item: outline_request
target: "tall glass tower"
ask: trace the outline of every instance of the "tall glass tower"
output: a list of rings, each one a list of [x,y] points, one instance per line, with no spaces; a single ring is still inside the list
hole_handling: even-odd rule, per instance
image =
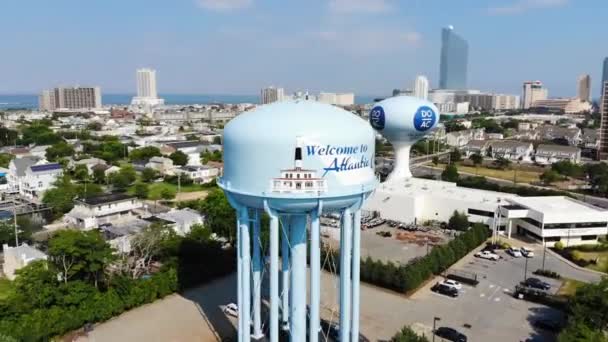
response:
[[[606,81],[607,83],[608,81],[608,58],[607,56],[604,60],[603,64],[602,81],[600,85],[600,91],[602,95],[603,93],[603,87]]]
[[[440,89],[467,89],[467,83],[468,49],[468,42],[455,33],[454,32],[454,27],[450,26],[447,28],[442,28],[442,41],[440,67],[440,78],[439,85]]]

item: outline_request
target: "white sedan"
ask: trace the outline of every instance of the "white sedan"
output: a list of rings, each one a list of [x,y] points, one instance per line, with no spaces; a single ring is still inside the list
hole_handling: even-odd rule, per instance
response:
[[[462,288],[462,284],[454,280],[448,279],[447,279],[442,282],[443,285],[454,288],[457,290],[461,290]]]
[[[237,304],[233,303],[229,303],[231,304],[228,304],[224,307],[223,312],[228,315],[235,317],[238,317],[238,308]]]
[[[511,247],[505,251],[512,256],[516,258],[521,257],[522,257],[522,253],[521,253],[520,249]]]
[[[500,256],[492,252],[488,251],[482,251],[475,253],[475,256],[484,259],[492,260],[496,261],[500,259]]]

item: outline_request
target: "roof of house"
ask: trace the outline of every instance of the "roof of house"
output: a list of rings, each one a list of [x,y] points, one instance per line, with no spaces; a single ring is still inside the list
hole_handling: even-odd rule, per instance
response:
[[[22,177],[25,175],[25,172],[27,168],[34,165],[39,161],[40,161],[40,158],[32,156],[23,156],[25,157],[16,158],[11,161],[11,162],[15,167],[16,172],[17,176]]]
[[[573,153],[577,153],[581,150],[577,147],[560,145],[550,144],[542,144],[537,147],[537,153],[540,152],[546,151],[547,152],[558,152]]]
[[[82,159],[74,162],[74,164],[79,165],[87,165],[91,164],[95,165],[100,164],[106,164],[106,161],[102,159],[96,158],[85,158],[87,159]]]
[[[526,148],[531,146],[532,144],[528,142],[524,142],[512,140],[503,140],[499,141],[492,141],[491,144],[492,149],[496,149],[496,148],[500,149],[502,148],[507,149],[511,149],[520,147],[524,147]]]
[[[36,165],[30,166],[31,171],[34,172],[44,172],[48,171],[61,170],[62,168],[60,164],[58,163],[50,163],[48,164]]]
[[[99,163],[101,164],[97,164],[91,167],[92,170],[95,171],[99,170],[101,171],[105,171],[113,166],[105,164],[103,164]]]
[[[162,219],[180,224],[195,222],[200,220],[203,218],[201,214],[194,210],[187,208],[185,209],[177,210],[173,210],[168,212],[159,214],[158,217]]]
[[[170,142],[165,144],[176,149],[184,148],[195,147],[203,145],[206,145],[206,143],[201,141],[185,141],[181,142]]]
[[[79,201],[89,205],[96,205],[115,202],[123,201],[133,199],[136,197],[123,193],[111,193],[109,194],[104,194],[96,196],[80,199]]]
[[[490,141],[482,140],[470,140],[465,146],[465,147],[472,148],[481,148],[479,149],[486,147],[486,146],[489,142]]]
[[[3,248],[5,254],[12,254],[16,257],[19,258],[32,260],[33,259],[44,259],[47,257],[45,253],[33,247],[32,247],[25,243],[20,246],[16,247],[8,247]]]

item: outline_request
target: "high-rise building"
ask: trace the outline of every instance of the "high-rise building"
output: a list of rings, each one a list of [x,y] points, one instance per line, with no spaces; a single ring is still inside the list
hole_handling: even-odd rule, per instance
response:
[[[429,84],[428,78],[422,75],[420,75],[416,77],[416,78],[414,86],[414,96],[421,99],[428,100]]]
[[[39,106],[41,110],[51,111],[58,109],[96,109],[102,107],[101,92],[99,87],[82,87],[77,86],[73,87],[58,87],[51,90],[44,90],[39,97]]]
[[[582,101],[588,102],[590,101],[591,89],[591,78],[588,74],[584,74],[579,77],[578,82],[577,95],[578,99]]]
[[[354,105],[354,99],[355,97],[354,93],[335,93],[321,92],[318,97],[318,101],[323,103],[340,106],[350,106]]]
[[[263,88],[261,91],[260,100],[262,104],[267,104],[275,102],[279,102],[284,100],[284,90],[285,89],[272,86],[271,87]]]
[[[541,81],[526,81],[523,85],[522,108],[527,109],[531,108],[534,102],[540,100],[546,100],[548,97],[548,91],[543,85]]]
[[[599,139],[599,143],[598,156],[599,160],[608,160],[608,80],[602,84],[602,89],[600,107],[601,120],[600,124]]]
[[[454,28],[450,26],[442,29],[442,41],[440,61],[440,74],[439,89],[467,89],[468,52],[468,42],[454,32]]]
[[[608,80],[608,58],[607,56],[604,60],[603,64],[602,79],[600,86],[603,95],[603,86]],[[600,100],[601,102],[601,99]]]
[[[156,76],[156,70],[151,69],[147,68],[143,68],[136,71],[136,78],[137,96],[132,99],[132,105],[141,106],[150,106],[150,107],[164,104],[164,100],[158,97],[157,89]]]

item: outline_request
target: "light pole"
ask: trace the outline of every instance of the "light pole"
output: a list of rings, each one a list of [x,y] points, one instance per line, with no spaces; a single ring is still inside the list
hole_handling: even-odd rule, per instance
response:
[[[435,334],[436,326],[436,322],[441,320],[442,319],[438,317],[434,317],[433,322],[432,341],[435,342]]]
[[[545,266],[546,250],[546,242],[543,243],[544,247],[543,254],[542,265],[542,269],[543,271],[545,270]]]
[[[527,277],[527,273],[528,261],[528,257],[525,257],[525,261],[524,276],[524,282],[526,281]]]

